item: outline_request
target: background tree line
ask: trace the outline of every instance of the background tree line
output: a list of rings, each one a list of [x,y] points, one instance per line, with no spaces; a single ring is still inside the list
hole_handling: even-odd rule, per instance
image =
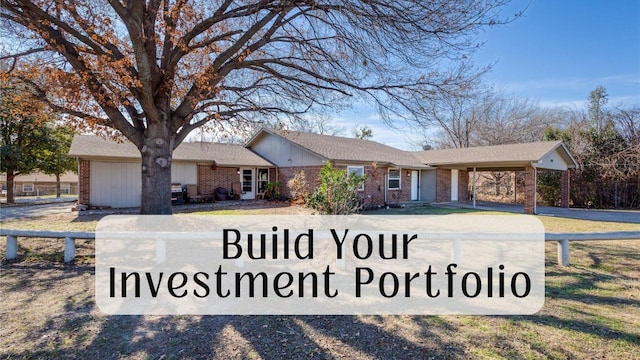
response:
[[[434,147],[454,148],[554,140],[563,140],[581,167],[571,172],[571,206],[606,208],[638,208],[640,204],[640,105],[609,107],[607,89],[601,85],[590,92],[585,109],[545,108],[527,99],[514,98],[492,91],[479,91],[445,99],[431,109],[431,114],[419,124],[422,131],[437,129],[435,136],[423,139],[422,148],[427,149]],[[538,184],[539,200],[548,205],[558,205],[560,197],[560,173],[556,171],[539,171]],[[512,181],[511,172],[488,172],[482,174],[482,179],[496,188],[491,192],[498,198],[513,195],[504,190],[510,188]],[[522,179],[516,178],[518,189],[523,188]]]

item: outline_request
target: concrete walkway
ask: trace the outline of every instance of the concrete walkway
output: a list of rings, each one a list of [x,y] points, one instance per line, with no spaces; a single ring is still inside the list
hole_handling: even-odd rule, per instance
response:
[[[593,209],[565,208],[542,206],[537,206],[538,215],[545,216],[552,216],[579,219],[587,220],[636,223],[640,223],[640,210],[595,210]],[[506,204],[478,201],[477,200],[476,209],[494,211],[500,211],[516,213],[524,213],[524,206],[515,204]],[[443,206],[461,208],[473,208],[472,202],[460,202],[454,203],[439,204],[436,206]]]

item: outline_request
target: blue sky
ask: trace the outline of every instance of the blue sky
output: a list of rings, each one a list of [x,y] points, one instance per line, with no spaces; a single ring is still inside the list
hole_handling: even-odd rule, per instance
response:
[[[514,14],[520,9],[526,8],[522,17],[509,24],[490,28],[480,34],[480,39],[485,42],[484,46],[475,56],[476,65],[495,63],[492,71],[485,78],[486,82],[508,95],[536,100],[541,106],[561,106],[573,109],[584,109],[589,92],[599,85],[607,87],[610,106],[640,104],[640,0],[617,0],[613,1],[587,0],[531,0],[517,0],[504,10],[504,15]],[[334,120],[345,129],[344,136],[351,136],[356,124],[365,124],[373,128],[373,139],[390,145],[408,149],[407,142],[416,136],[406,125],[398,124],[398,130],[389,129],[377,117],[372,107],[360,106],[340,114]]]

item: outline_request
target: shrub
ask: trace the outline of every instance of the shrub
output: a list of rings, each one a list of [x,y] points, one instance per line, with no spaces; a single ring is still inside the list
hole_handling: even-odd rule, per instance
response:
[[[319,176],[319,185],[310,197],[307,203],[310,207],[322,213],[326,214],[343,215],[356,213],[362,209],[363,202],[358,190],[366,179],[366,175],[362,176],[357,176],[352,173],[347,175],[347,171],[333,168],[331,164],[327,162],[320,171]]]
[[[308,187],[306,180],[305,171],[301,170],[295,174],[294,177],[287,182],[292,199],[295,202],[304,203],[309,196]]]
[[[268,182],[265,186],[265,193],[264,198],[270,200],[278,200],[281,198],[281,194],[280,189],[281,184],[280,180],[275,182]]]

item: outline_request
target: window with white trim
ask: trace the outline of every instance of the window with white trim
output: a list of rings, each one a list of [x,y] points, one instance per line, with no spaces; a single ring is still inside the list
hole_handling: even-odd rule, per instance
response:
[[[32,183],[24,183],[22,187],[22,191],[26,193],[33,192],[34,192],[34,184]]]
[[[388,188],[389,190],[400,189],[401,181],[401,173],[400,169],[395,169],[389,168],[388,173]]]
[[[61,194],[70,194],[71,192],[71,188],[70,183],[61,183],[60,186],[60,190]]]
[[[357,176],[360,177],[364,176],[364,167],[362,166],[347,166],[347,174],[349,174],[353,173]],[[360,191],[364,191],[364,182],[363,182],[358,190]]]

